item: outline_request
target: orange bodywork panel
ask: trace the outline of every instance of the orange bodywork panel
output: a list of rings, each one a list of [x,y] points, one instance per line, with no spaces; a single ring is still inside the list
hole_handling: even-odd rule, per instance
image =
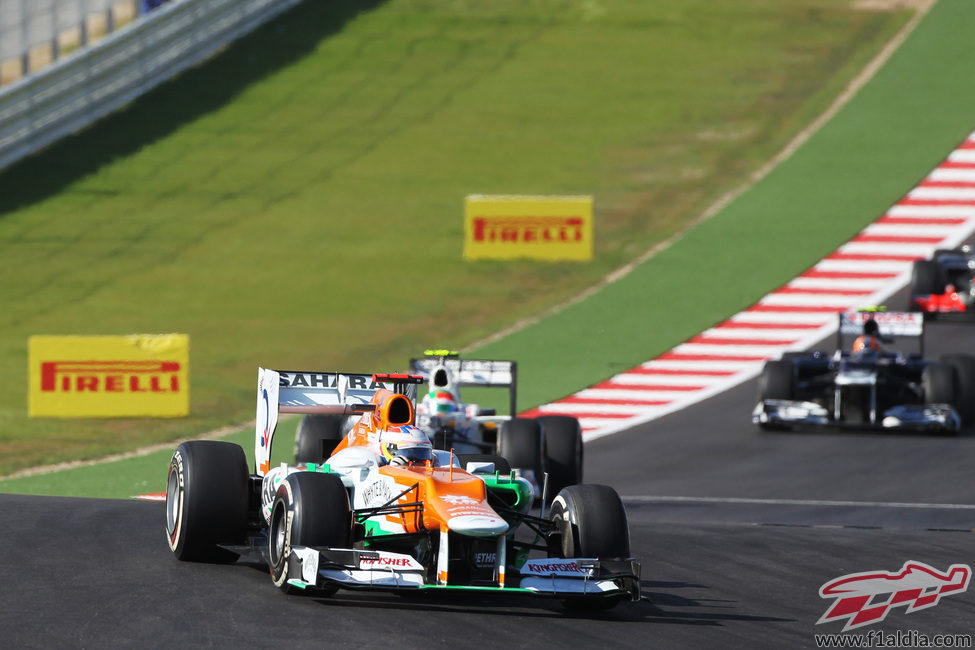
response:
[[[416,484],[417,488],[400,498],[399,505],[420,502],[424,504],[421,521],[420,513],[410,513],[396,517],[396,522],[403,524],[407,532],[446,530],[451,517],[478,515],[488,517],[498,517],[497,513],[487,504],[485,484],[482,480],[458,468],[448,468],[414,465],[405,467],[397,466],[386,466],[379,469],[380,473],[390,477],[404,489]]]

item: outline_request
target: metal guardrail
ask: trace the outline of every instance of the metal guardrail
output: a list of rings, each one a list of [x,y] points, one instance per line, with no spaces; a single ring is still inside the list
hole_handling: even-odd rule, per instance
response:
[[[99,14],[110,17],[112,8],[116,0],[0,0],[0,61],[11,59],[25,58],[33,47],[57,41],[58,34],[64,30],[74,28],[84,30],[90,17]],[[82,36],[82,44],[87,43]]]
[[[0,169],[35,152],[63,137],[94,122],[217,51],[300,1],[296,0],[184,0],[160,7],[141,20],[115,32],[75,55],[63,59],[35,74],[0,89]]]

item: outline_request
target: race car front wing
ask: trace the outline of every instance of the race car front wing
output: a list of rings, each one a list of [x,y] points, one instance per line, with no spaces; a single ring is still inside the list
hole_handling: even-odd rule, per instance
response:
[[[759,402],[754,409],[752,416],[753,423],[763,426],[823,426],[869,428],[918,431],[940,431],[957,432],[960,428],[960,418],[955,408],[947,404],[911,405],[899,405],[886,410],[875,424],[858,422],[854,423],[831,419],[829,411],[819,404],[813,402],[769,399]]]
[[[288,569],[288,584],[300,588],[322,588],[330,585],[353,589],[372,589],[392,591],[430,589],[460,589],[544,595],[566,599],[595,597],[640,600],[640,563],[634,560],[608,560],[585,558],[545,558],[528,560],[507,585],[502,571],[496,572],[497,582],[493,585],[450,584],[444,569],[438,566],[438,578],[436,583],[427,582],[427,568],[410,555],[381,551],[291,546]]]

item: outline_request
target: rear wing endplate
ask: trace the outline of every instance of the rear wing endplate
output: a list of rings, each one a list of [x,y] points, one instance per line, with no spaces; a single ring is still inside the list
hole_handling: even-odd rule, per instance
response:
[[[357,374],[299,371],[281,371],[259,368],[258,377],[255,435],[255,472],[262,476],[268,472],[272,440],[277,423],[279,413],[352,415],[375,410],[371,400],[378,390],[385,389],[404,394],[416,404],[416,385],[425,381],[421,376],[404,374]]]

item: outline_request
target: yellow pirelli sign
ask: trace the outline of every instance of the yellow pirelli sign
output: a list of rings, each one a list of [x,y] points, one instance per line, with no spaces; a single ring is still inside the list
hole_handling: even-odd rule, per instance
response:
[[[557,261],[563,260],[578,261],[592,260],[593,251],[593,200],[591,196],[561,196],[469,195],[465,201],[465,235],[464,258],[469,260],[482,259],[511,259],[524,258]]]
[[[184,334],[99,336],[32,336],[29,340],[29,416],[34,417],[186,417],[189,413],[189,337]]]

